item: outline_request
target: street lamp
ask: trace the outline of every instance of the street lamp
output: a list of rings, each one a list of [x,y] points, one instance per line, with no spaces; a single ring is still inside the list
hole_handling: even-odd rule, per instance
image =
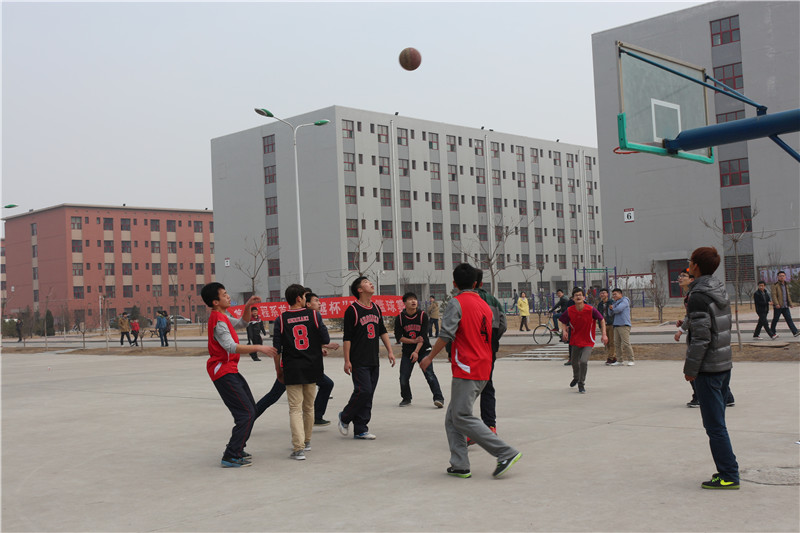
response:
[[[260,108],[254,108],[255,112],[262,116],[275,119],[291,128],[293,135],[293,145],[296,195],[296,204],[299,257],[299,284],[305,286],[304,279],[303,254],[302,241],[300,207],[299,171],[298,164],[297,139],[297,132],[301,127],[310,126],[323,126],[329,123],[329,120],[319,120],[315,122],[306,124],[302,124],[295,126],[287,121],[275,116],[273,113],[266,109]]]
[[[541,262],[537,263],[537,268],[540,274],[539,296],[540,298],[540,309],[539,313],[541,316],[541,312],[544,307],[543,302],[544,297],[543,286],[543,277],[544,264]]]

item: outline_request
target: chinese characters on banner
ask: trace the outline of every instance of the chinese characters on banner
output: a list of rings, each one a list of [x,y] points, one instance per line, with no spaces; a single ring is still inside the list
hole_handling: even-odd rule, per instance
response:
[[[334,298],[320,298],[321,305],[320,312],[323,318],[343,318],[346,308],[356,300],[352,297],[336,297]],[[384,316],[397,316],[404,308],[401,296],[382,296],[373,296],[372,302],[379,306]],[[289,304],[285,302],[263,302],[254,305],[258,308],[260,318],[265,321],[272,321],[289,308]],[[227,312],[235,318],[241,318],[244,310],[244,305],[228,307]]]

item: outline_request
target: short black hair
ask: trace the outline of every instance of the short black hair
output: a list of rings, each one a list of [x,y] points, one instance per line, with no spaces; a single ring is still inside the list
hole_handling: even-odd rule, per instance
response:
[[[453,271],[453,279],[458,289],[465,290],[473,288],[476,281],[476,269],[467,263],[458,264]]]
[[[213,303],[215,300],[219,300],[219,291],[225,289],[224,285],[218,282],[212,282],[205,285],[201,290],[201,297],[206,305],[211,308],[213,308]]]
[[[483,271],[480,269],[475,268],[476,273],[476,277],[475,282],[476,286],[479,287],[482,285],[483,275]]]
[[[612,291],[613,292],[617,292],[621,294],[623,294],[623,292],[619,287],[615,287]]]
[[[585,294],[584,290],[580,287],[576,287],[578,286],[574,287],[571,294],[572,294],[573,297],[575,294],[580,292],[580,293],[585,295]]]
[[[306,293],[306,289],[302,285],[296,284],[291,284],[286,288],[285,293],[285,298],[290,305],[294,305],[298,297],[303,297]]]
[[[784,274],[784,275],[786,274],[785,271],[781,270],[777,272],[777,275]]]
[[[608,288],[602,287],[604,288],[602,288],[598,291],[599,293],[606,292],[608,293],[609,292]]]
[[[563,294],[564,291],[563,290],[559,288],[556,292],[561,292]]]
[[[306,302],[306,306],[308,305],[311,299],[315,297],[320,298],[315,293],[311,292],[306,292],[305,294]]]
[[[418,298],[416,294],[412,292],[406,292],[402,297],[402,301],[405,303],[407,299],[414,298],[412,299],[418,300]]]
[[[351,293],[354,297],[358,298],[359,296],[358,290],[361,284],[364,280],[369,279],[365,276],[358,276],[352,283],[350,289],[351,289]]]
[[[758,283],[758,285],[764,284],[765,286],[766,284],[764,280],[759,280]]]
[[[252,306],[251,309],[251,311],[258,311],[258,307],[256,306]]]

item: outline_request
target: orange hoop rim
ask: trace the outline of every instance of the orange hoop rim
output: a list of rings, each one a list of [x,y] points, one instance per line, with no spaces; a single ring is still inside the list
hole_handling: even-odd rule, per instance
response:
[[[612,152],[618,155],[625,155],[641,153],[637,151],[621,150],[619,146],[615,147]]]

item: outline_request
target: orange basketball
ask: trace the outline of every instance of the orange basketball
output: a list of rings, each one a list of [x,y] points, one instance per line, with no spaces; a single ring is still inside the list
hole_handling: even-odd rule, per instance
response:
[[[401,51],[399,58],[399,62],[403,69],[410,71],[417,69],[421,63],[421,55],[419,51],[412,47],[408,47]]]

